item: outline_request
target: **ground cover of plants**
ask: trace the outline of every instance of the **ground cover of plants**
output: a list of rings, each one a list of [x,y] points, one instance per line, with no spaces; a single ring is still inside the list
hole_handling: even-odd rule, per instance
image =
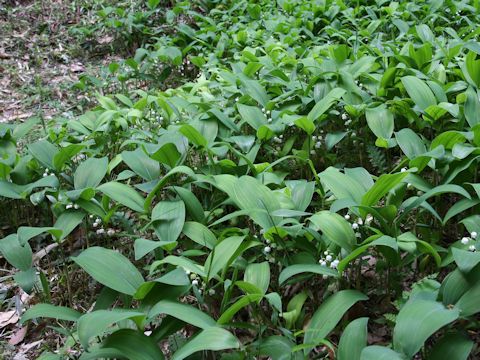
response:
[[[1,27],[17,35],[0,38],[2,85],[3,122],[0,126],[0,193],[2,223],[0,245],[0,331],[4,359],[216,359],[463,360],[480,358],[480,184],[478,166],[480,155],[480,83],[479,2],[435,0],[406,2],[321,0],[147,1],[5,2],[0,11]],[[12,23],[11,14],[25,20]]]

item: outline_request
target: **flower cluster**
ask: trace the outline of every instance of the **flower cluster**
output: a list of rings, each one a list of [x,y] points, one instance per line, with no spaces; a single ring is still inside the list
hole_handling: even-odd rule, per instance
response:
[[[467,245],[472,241],[476,239],[478,235],[477,232],[473,231],[470,233],[470,237],[464,237],[460,240],[463,245]],[[469,250],[470,251],[475,252],[476,250],[476,248],[475,244],[470,244],[468,248]]]
[[[66,205],[66,209],[68,210],[73,208],[74,209],[79,209],[79,206],[80,205],[71,203]]]
[[[337,268],[340,261],[336,258],[332,257],[335,255],[327,250],[323,253],[324,255],[325,256],[319,259],[318,263],[323,266],[328,266],[333,269],[335,269]]]

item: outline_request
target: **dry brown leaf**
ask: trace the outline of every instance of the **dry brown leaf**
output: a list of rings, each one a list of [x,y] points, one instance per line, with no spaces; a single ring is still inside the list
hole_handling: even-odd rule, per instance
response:
[[[2,328],[8,325],[17,323],[19,319],[18,315],[16,314],[16,310],[11,310],[9,311],[8,311],[0,313],[0,328]]]
[[[11,345],[16,345],[22,342],[24,339],[26,335],[28,329],[28,325],[17,330],[14,335],[10,338],[9,343]]]

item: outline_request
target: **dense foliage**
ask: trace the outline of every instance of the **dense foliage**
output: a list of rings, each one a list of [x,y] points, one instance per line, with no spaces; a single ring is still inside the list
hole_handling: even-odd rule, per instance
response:
[[[109,33],[124,47],[125,60],[111,64],[99,78],[83,77],[76,88],[97,95],[99,105],[74,119],[58,118],[40,126],[35,120],[16,125],[0,124],[0,195],[12,202],[32,203],[40,217],[54,220],[39,227],[26,224],[0,241],[0,252],[16,271],[13,278],[18,285],[45,300],[23,313],[23,323],[43,317],[57,320],[56,330],[65,335],[65,345],[56,353],[43,353],[42,359],[80,358],[175,359],[318,359],[361,360],[422,358],[459,360],[478,356],[480,296],[480,249],[476,234],[480,233],[480,183],[477,176],[480,151],[480,83],[479,2],[439,0],[409,2],[320,0],[184,2],[172,6],[154,1],[129,8],[118,4],[99,10],[97,19],[72,31],[86,41],[92,34]],[[33,256],[34,251],[57,242],[68,272],[85,271],[100,285],[95,302],[73,309],[49,296],[54,281],[45,275],[46,265]]]

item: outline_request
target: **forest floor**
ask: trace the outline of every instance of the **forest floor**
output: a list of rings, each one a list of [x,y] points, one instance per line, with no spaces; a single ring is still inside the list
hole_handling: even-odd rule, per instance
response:
[[[89,102],[84,94],[76,89],[75,85],[84,73],[95,73],[102,66],[110,62],[112,57],[93,57],[83,49],[71,31],[72,27],[88,18],[89,10],[83,6],[82,2],[75,1],[71,2],[59,0],[33,1],[20,1],[0,0],[0,123],[13,123],[22,122],[34,117],[48,120],[56,116],[72,117],[76,113],[81,112],[84,104]],[[61,338],[52,331],[48,331],[43,335],[48,338],[42,338],[40,332],[26,336],[28,327],[21,327],[19,323],[18,310],[30,303],[34,303],[38,301],[13,285],[13,281],[3,281],[10,277],[7,269],[0,269],[0,346],[0,359],[24,360],[33,359],[47,347],[56,348],[56,342]],[[10,224],[1,224],[1,232],[9,231]]]

